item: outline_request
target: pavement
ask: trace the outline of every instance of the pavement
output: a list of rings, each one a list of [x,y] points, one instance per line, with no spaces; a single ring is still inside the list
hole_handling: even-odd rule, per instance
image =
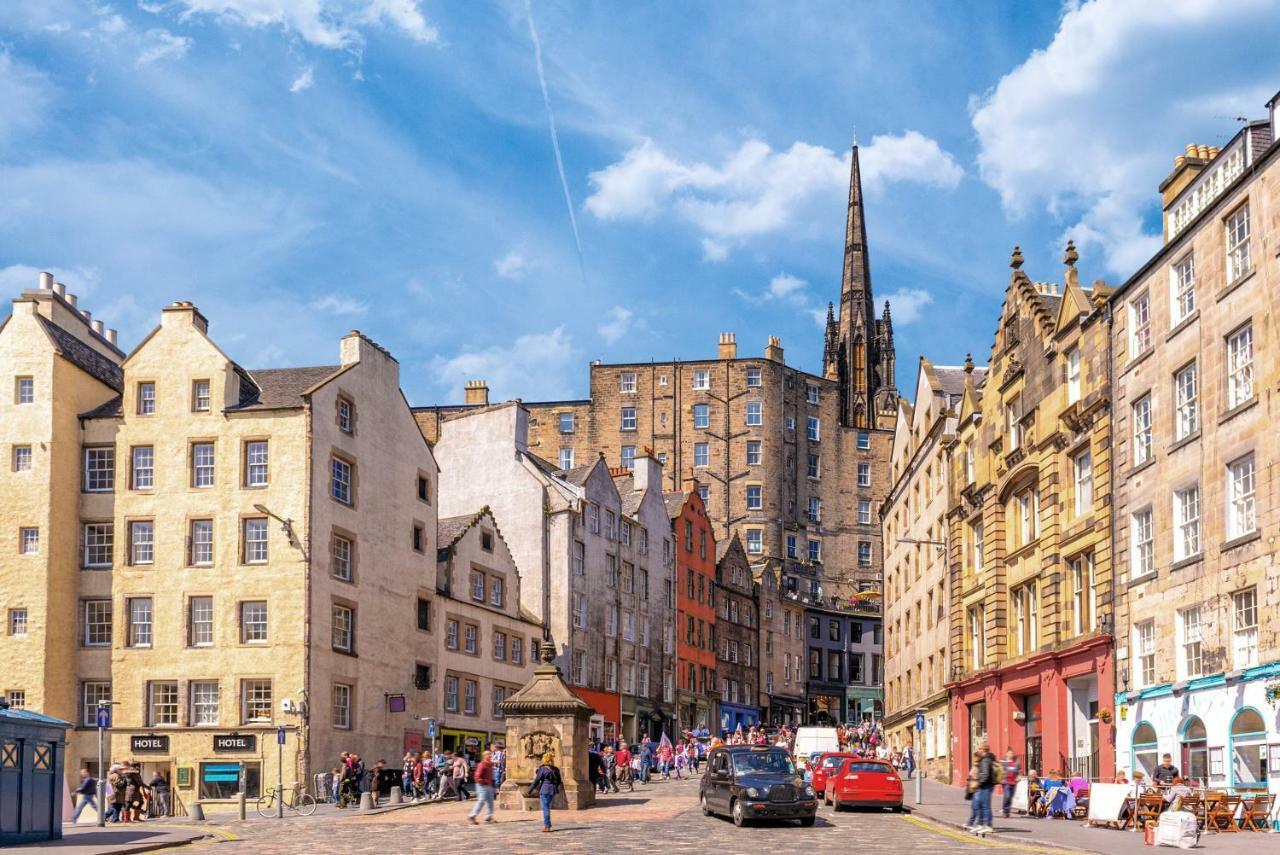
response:
[[[64,826],[62,840],[6,847],[6,851],[25,852],[37,850],[55,852],[59,855],[127,855],[131,853],[143,853],[189,845],[198,841],[227,839],[223,832],[199,825],[166,821],[145,823],[141,825],[111,825],[101,829],[96,826]]]
[[[995,833],[984,839],[991,842],[1014,843],[1029,846],[1061,847],[1069,850],[1100,855],[1130,855],[1144,848],[1142,835],[1131,829],[1127,831],[1090,826],[1079,820],[1037,818],[1015,815],[1007,819],[1000,816],[1001,791],[997,787],[993,799]],[[915,781],[906,781],[907,806],[915,817],[961,831],[969,816],[970,802],[965,800],[961,789],[926,779],[923,788],[924,804],[914,805]],[[1260,852],[1280,852],[1280,836],[1253,832],[1224,833],[1206,832],[1201,835],[1198,850],[1226,855],[1255,855]]]
[[[322,806],[310,817],[288,816],[283,820],[216,815],[201,825],[185,820],[154,821],[127,833],[160,835],[172,829],[177,842],[158,836],[134,842],[99,835],[121,835],[117,829],[69,829],[67,841],[38,846],[81,855],[113,855],[186,844],[180,851],[215,848],[213,855],[289,855],[302,852],[383,855],[388,852],[465,852],[469,855],[529,855],[543,853],[653,852],[656,846],[666,855],[707,852],[742,853],[799,852],[805,855],[924,852],[940,855],[991,855],[991,850],[1042,855],[1134,855],[1143,844],[1135,833],[1085,828],[1080,822],[1018,818],[996,820],[996,833],[981,840],[960,829],[969,812],[960,790],[926,781],[925,804],[913,807],[914,786],[908,781],[908,815],[877,811],[840,811],[821,806],[815,826],[803,829],[794,823],[776,822],[737,828],[726,818],[703,816],[698,807],[697,779],[638,785],[634,792],[602,796],[593,810],[553,812],[554,833],[542,834],[539,811],[497,810],[495,823],[471,826],[466,819],[475,801],[396,806],[365,813]],[[1270,852],[1278,840],[1247,833],[1232,835],[1206,834],[1200,848],[1230,855]]]

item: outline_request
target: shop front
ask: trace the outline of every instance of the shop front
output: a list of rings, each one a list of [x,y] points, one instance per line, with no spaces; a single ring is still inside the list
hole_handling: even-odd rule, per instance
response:
[[[786,725],[794,727],[804,724],[806,712],[806,703],[803,698],[775,695],[770,695],[768,708],[765,715],[766,722],[773,725]]]
[[[964,785],[969,763],[963,761],[985,741],[998,756],[1011,749],[1024,769],[1035,769],[1043,773],[1055,770],[1093,780],[1110,780],[1116,767],[1112,716],[1100,701],[1114,695],[1114,664],[1109,636],[1095,636],[1072,648],[1035,655],[1006,668],[980,673],[950,686],[952,785]]]
[[[720,717],[720,729],[722,733],[732,733],[740,726],[745,729],[761,722],[760,709],[756,707],[725,703],[721,701],[719,705]]]
[[[710,730],[715,719],[714,701],[704,696],[693,694],[683,690],[677,690],[676,705],[676,730],[681,733],[695,729],[705,729]]]
[[[846,688],[846,708],[849,721],[862,722],[881,721],[884,716],[883,702],[881,692],[878,688],[862,686],[851,686]]]
[[[1242,671],[1232,679],[1223,674],[1116,695],[1117,717],[1117,767],[1127,771],[1142,770],[1149,777],[1166,753],[1183,774],[1197,785],[1242,795],[1272,793],[1280,797],[1280,661]]]
[[[439,731],[441,742],[441,750],[446,751],[460,752],[478,761],[481,753],[488,741],[488,734],[484,731],[479,731],[442,727]]]
[[[664,733],[671,739],[675,741],[679,734],[675,729],[674,711],[672,707],[646,700],[636,704],[635,718],[637,729],[636,735],[639,740],[650,739],[656,742],[660,740]]]
[[[846,698],[843,689],[838,689],[831,687],[820,687],[811,685],[809,691],[807,724],[816,725],[835,725],[847,722]]]
[[[581,699],[592,706],[594,712],[590,720],[588,737],[590,741],[609,745],[613,744],[620,738],[622,722],[621,705],[621,696],[615,693],[570,686],[570,689]]]

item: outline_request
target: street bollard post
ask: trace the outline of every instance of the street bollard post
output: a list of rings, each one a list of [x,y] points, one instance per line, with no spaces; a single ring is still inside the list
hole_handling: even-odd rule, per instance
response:
[[[361,794],[359,809],[361,811],[371,811],[374,807],[372,792],[365,792]]]
[[[402,787],[398,786],[392,786],[390,792],[389,803],[393,805],[398,805],[403,804],[403,794]]]

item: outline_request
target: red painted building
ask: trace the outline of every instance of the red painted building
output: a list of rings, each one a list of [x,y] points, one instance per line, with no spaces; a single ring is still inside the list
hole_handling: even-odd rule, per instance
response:
[[[716,572],[716,542],[703,500],[695,485],[688,492],[664,494],[664,499],[672,523],[675,548],[676,621],[675,626],[677,662],[676,681],[676,721],[681,730],[704,726],[714,732],[717,721],[716,702],[716,656],[714,587]]]

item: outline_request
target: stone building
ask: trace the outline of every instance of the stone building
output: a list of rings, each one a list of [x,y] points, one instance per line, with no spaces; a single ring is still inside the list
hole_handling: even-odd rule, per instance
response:
[[[938,366],[921,357],[914,400],[900,402],[894,437],[891,469],[894,485],[881,510],[886,543],[884,625],[887,654],[885,676],[886,717],[884,722],[890,747],[899,750],[913,744],[917,763],[932,776],[949,781],[949,702],[947,690],[949,626],[947,537],[948,479],[947,449],[954,436],[957,418],[966,389],[981,384],[986,368]],[[916,731],[917,712],[924,714],[924,732]]]
[[[695,489],[680,493],[667,493],[664,497],[671,522],[675,547],[676,645],[676,723],[678,732],[696,728],[711,730],[718,722],[716,699],[718,695],[715,626],[716,541],[700,495]]]
[[[856,609],[842,603],[808,602],[805,607],[808,716],[806,722],[820,725],[883,719],[883,633],[880,615],[871,613],[875,607],[871,605]]]
[[[804,607],[797,594],[785,592],[781,562],[774,560],[753,565],[759,622],[759,700],[763,719],[770,724],[800,725],[808,721],[803,664],[806,655]]]
[[[438,523],[436,599],[419,599],[420,628],[437,636],[435,659],[416,663],[415,688],[433,690],[440,700],[436,726],[443,750],[480,750],[491,741],[506,739],[506,727],[500,705],[533,677],[536,646],[541,640],[542,626],[525,615],[520,600],[521,576],[492,511],[487,506],[472,514],[441,518]]]
[[[717,579],[715,601],[717,612],[715,639],[717,644],[718,672],[720,689],[719,726],[721,731],[732,731],[741,726],[745,728],[761,720],[757,694],[759,633],[751,569],[747,555],[737,534],[717,546]]]
[[[1273,99],[1269,120],[1247,122],[1221,149],[1189,145],[1162,184],[1166,244],[1114,294],[1111,345],[1114,372],[1116,562],[1121,594],[1117,603],[1117,765],[1149,771],[1168,752],[1184,774],[1211,788],[1243,793],[1280,792],[1275,744],[1280,743],[1280,582],[1276,544],[1280,515],[1274,481],[1280,454],[1275,432],[1275,405],[1280,376],[1275,320],[1280,309],[1280,268],[1275,245],[1280,212],[1280,113]]]
[[[674,655],[663,652],[670,636],[657,628],[670,626],[674,610],[666,606],[674,559],[670,525],[660,493],[660,470],[655,461],[642,459],[624,499],[602,457],[592,457],[570,470],[561,469],[530,452],[528,442],[529,411],[516,401],[453,413],[440,424],[440,437],[434,449],[442,471],[441,511],[451,516],[488,504],[499,521],[517,567],[528,568],[521,576],[521,605],[557,645],[558,662],[575,692],[594,707],[593,737],[609,740],[670,726],[671,702],[662,700],[666,672],[673,667]]]
[[[359,332],[343,337],[339,364],[311,368],[246,371],[209,339],[207,320],[190,302],[166,307],[160,325],[124,358],[63,289],[43,277],[41,289],[23,293],[0,335],[0,363],[15,374],[15,395],[0,421],[18,471],[7,476],[16,540],[8,545],[28,566],[3,581],[10,632],[0,640],[4,658],[26,672],[7,672],[44,712],[78,723],[67,746],[74,764],[96,766],[94,709],[99,701],[115,702],[108,755],[143,760],[146,772],[165,771],[180,803],[229,801],[237,786],[226,770],[242,764],[251,797],[274,766],[276,726],[287,726],[286,783],[328,767],[341,748],[395,756],[432,706],[414,687],[414,662],[434,652],[411,644],[386,646],[376,638],[380,627],[411,624],[410,605],[420,591],[434,591],[436,466],[400,392],[396,360]],[[389,696],[405,698],[403,710]]]
[[[831,308],[823,342],[824,370],[820,377],[786,365],[780,340],[771,336],[762,356],[739,356],[734,333],[721,333],[716,359],[591,365],[589,399],[527,404],[530,451],[568,471],[603,454],[613,464],[627,467],[648,448],[665,467],[665,491],[677,491],[689,469],[695,470],[718,542],[737,532],[751,560],[781,559],[787,590],[845,596],[881,585],[880,527],[873,513],[888,491],[887,463],[896,401],[892,323],[887,308],[877,320],[871,287],[857,147],[853,152],[839,316]],[[488,405],[488,385],[480,380],[468,382],[464,405],[416,408],[425,435],[433,441],[448,414]]]
[[[1112,598],[1109,507],[1111,446],[1105,301],[1110,292],[1100,281],[1088,290],[1078,282],[1075,248],[1067,245],[1064,286],[1033,282],[1022,269],[1023,257],[1016,248],[1010,265],[1013,269],[982,388],[966,384],[954,441],[950,444],[950,674],[952,781],[963,784],[971,750],[987,738],[998,755],[1011,748],[1026,768],[1063,771],[1095,777],[1108,775],[1114,764],[1112,722],[1104,703],[1113,694],[1114,674],[1111,632]]]

